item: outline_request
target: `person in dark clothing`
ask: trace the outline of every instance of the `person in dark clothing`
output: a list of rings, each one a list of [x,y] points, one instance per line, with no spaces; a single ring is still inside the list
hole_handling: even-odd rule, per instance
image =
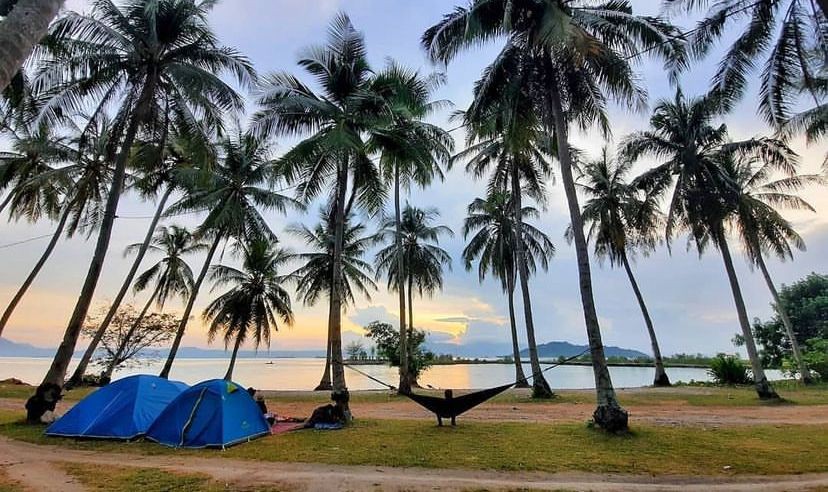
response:
[[[314,428],[317,424],[336,425],[345,425],[350,419],[350,415],[346,414],[343,403],[347,403],[349,397],[348,393],[334,392],[331,397],[333,403],[322,406],[315,409],[309,419],[305,421],[304,428]]]
[[[451,389],[447,389],[444,393],[445,398],[447,405],[451,405],[451,401],[453,398],[453,392]],[[437,413],[438,426],[443,426],[442,417]],[[456,416],[451,416],[451,425],[456,427]]]
[[[34,424],[44,423],[43,418],[44,414],[55,411],[56,406],[63,396],[61,387],[52,383],[48,383],[38,387],[35,394],[27,400],[25,407],[27,411],[27,423]]]

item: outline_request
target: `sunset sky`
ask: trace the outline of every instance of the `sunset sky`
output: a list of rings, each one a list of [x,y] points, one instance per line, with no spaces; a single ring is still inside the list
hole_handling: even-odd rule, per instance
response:
[[[260,73],[286,69],[308,79],[294,63],[301,48],[323,41],[329,20],[339,11],[348,12],[357,28],[365,32],[372,67],[380,68],[389,57],[425,72],[445,69],[430,65],[419,46],[420,35],[452,7],[455,2],[395,0],[223,0],[210,17],[221,41],[249,56]],[[700,259],[694,251],[686,252],[684,238],[676,239],[671,256],[664,247],[634,265],[665,353],[735,351],[730,341],[738,329],[735,311],[720,256],[713,249]],[[425,190],[413,190],[409,200],[416,205],[438,207],[442,222],[458,233],[442,244],[454,257],[453,270],[446,273],[445,290],[431,299],[415,299],[415,325],[431,332],[433,339],[461,344],[509,340],[506,302],[497,282],[478,283],[477,272],[466,272],[459,258],[464,243],[460,232],[467,203],[485,193],[485,185],[463,174],[461,165],[448,173],[445,181]],[[57,346],[77,296],[92,252],[94,239],[77,238],[61,242],[3,334],[11,340],[43,346]],[[531,279],[538,342],[561,340],[582,344],[586,341],[577,283],[574,249],[562,238],[568,222],[561,186],[551,183],[548,208],[536,224],[549,234],[558,249],[549,271]],[[649,344],[638,307],[623,271],[593,262],[596,300],[605,342],[649,352]],[[807,241],[809,251],[797,254],[794,263],[768,262],[777,283],[790,283],[812,271],[824,272],[828,249],[828,195],[825,189],[811,189],[802,194],[817,208],[818,213],[787,213]],[[104,304],[115,295],[132,260],[123,256],[124,247],[142,239],[155,205],[128,194],[122,200],[105,269],[96,293],[96,305]],[[445,70],[448,82],[436,95],[464,109],[470,101],[472,85],[500,47],[498,42],[463,54]],[[306,307],[295,302],[296,324],[273,337],[273,349],[324,349],[327,306]],[[47,238],[0,250],[0,302],[4,307],[46,246]],[[395,321],[396,297],[387,293],[383,283],[371,302],[362,300],[347,312],[344,328],[356,335],[364,324],[376,319]],[[751,318],[770,316],[769,293],[758,272],[751,272],[741,255],[736,263]],[[755,88],[726,120],[733,138],[747,138],[769,132],[755,110]],[[284,246],[303,252],[304,245],[283,232],[286,226],[300,222],[312,225],[317,216],[315,204],[304,214],[265,214]],[[649,92],[651,107],[657,99],[671,96],[673,92],[659,62],[646,61],[637,67]],[[612,107],[613,146],[629,132],[647,128],[648,113],[631,113],[624,108]],[[682,88],[692,96],[705,91],[719,56],[718,52],[682,77]],[[50,233],[51,223],[0,225],[0,245]],[[798,139],[793,146],[802,156],[801,172],[817,172],[827,149],[825,144],[808,148]],[[604,142],[598,132],[573,135],[575,145],[596,156]],[[184,345],[207,347],[205,332],[198,317],[191,323]],[[638,13],[656,14],[659,1],[633,0]],[[201,216],[171,218],[165,223],[196,227]],[[203,288],[196,309],[197,314],[215,293]],[[88,9],[84,0],[69,0],[66,7],[80,11]],[[275,142],[275,154],[286,151],[291,142]],[[449,127],[447,110],[434,120]],[[647,160],[636,167],[636,174],[655,163]],[[194,271],[201,266],[202,257],[190,258]],[[465,135],[455,131],[459,151]],[[151,256],[144,260],[144,268],[156,259]],[[228,252],[219,262],[232,262]],[[364,218],[374,229],[377,220]],[[139,296],[133,300],[139,306],[145,297]],[[677,19],[686,26],[691,20]]]

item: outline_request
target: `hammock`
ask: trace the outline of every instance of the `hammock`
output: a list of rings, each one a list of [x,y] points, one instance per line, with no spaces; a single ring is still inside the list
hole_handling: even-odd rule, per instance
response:
[[[438,425],[442,426],[442,418],[451,418],[451,425],[456,425],[456,417],[470,410],[509,389],[519,382],[528,381],[529,378],[542,374],[554,368],[578,358],[590,350],[588,349],[579,354],[559,362],[520,380],[501,386],[481,390],[454,397],[452,390],[445,390],[445,397],[441,397],[416,394],[410,391],[400,392],[399,393],[435,414],[438,420]],[[343,363],[344,366],[392,390],[397,390],[396,387],[380,380],[352,366]]]

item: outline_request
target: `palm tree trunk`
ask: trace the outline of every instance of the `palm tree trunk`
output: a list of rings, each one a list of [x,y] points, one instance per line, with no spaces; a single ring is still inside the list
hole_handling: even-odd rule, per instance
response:
[[[152,240],[153,234],[163,212],[167,201],[172,191],[172,186],[168,186],[158,204],[156,211],[135,259],[119,291],[113,300],[109,310],[89,344],[76,369],[66,385],[70,387],[81,384],[89,363],[100,342],[128,291]]]
[[[136,112],[131,119],[115,163],[115,167],[102,221],[99,232],[97,242],[85,281],[60,345],[50,367],[41,385],[54,384],[62,387],[66,373],[72,357],[101,273],[111,237],[120,197],[123,189],[127,159],[141,123],[142,107],[137,107]]]
[[[101,383],[109,382],[117,366],[121,361],[120,359],[123,355],[129,342],[140,325],[143,321],[152,304],[157,298],[163,284],[159,283],[147,301],[139,315],[135,320],[130,328],[121,341],[112,359],[105,370],[101,375]]]
[[[0,336],[2,336],[4,329],[17,306],[51,255],[62,234],[69,216],[72,207],[72,203],[68,203],[62,212],[58,224],[44,252],[10,302],[0,319]]]
[[[326,359],[323,374],[320,382],[314,390],[315,391],[331,391],[333,388],[331,381],[331,339],[333,322],[331,314],[332,312],[330,304],[329,307],[329,313],[327,333],[326,344]],[[331,291],[330,295],[332,295]]]
[[[231,357],[229,366],[227,371],[224,377],[224,380],[231,381],[237,357],[238,352],[242,341],[241,336],[238,336],[236,340],[234,348]]]
[[[515,387],[520,388],[527,388],[530,386],[527,380],[522,367],[517,330],[514,303],[514,295],[515,283],[514,272],[506,273],[509,277],[507,280],[508,302],[513,351],[513,360],[515,364],[515,379],[516,383]]]
[[[654,358],[655,371],[654,382],[654,386],[661,387],[669,387],[671,384],[664,367],[663,360],[659,345],[652,321],[649,312],[631,268],[626,254],[622,254],[622,261],[642,313],[649,335]]]
[[[400,329],[400,342],[399,346],[400,356],[399,379],[398,392],[402,393],[406,393],[410,392],[411,386],[411,376],[409,372],[409,364],[408,337],[406,323],[406,297],[404,285],[404,273],[405,269],[401,233],[400,176],[399,165],[395,163],[394,171],[395,177],[394,189],[395,215],[395,241],[397,268],[398,273],[397,277],[398,283],[397,288],[398,292]]]
[[[726,237],[720,233],[720,238],[717,242],[722,255],[737,311],[738,318],[754,377],[756,391],[760,398],[764,400],[780,398],[767,379],[762,366],[756,347],[744,301],[736,274]]]
[[[4,199],[2,203],[0,203],[0,214],[5,209],[12,200],[13,199],[15,194],[14,194],[12,190],[10,190],[6,197]]]
[[[168,378],[186,329],[187,324],[193,308],[201,286],[206,276],[212,262],[213,257],[223,236],[221,232],[217,232],[213,242],[208,252],[206,259],[194,285],[178,327],[173,343],[164,366],[159,376],[163,378]]]
[[[414,282],[413,272],[409,272],[407,276],[408,320],[408,331],[405,336],[410,337],[415,327],[413,317],[413,280]],[[408,344],[408,339],[405,340],[405,347],[406,362],[410,365],[407,366],[409,387],[421,388],[418,382],[418,375],[410,373],[411,348]],[[401,338],[401,345],[403,343]]]
[[[775,309],[779,315],[791,344],[793,355],[800,372],[800,379],[803,384],[809,384],[813,381],[810,376],[810,372],[803,358],[792,323],[788,315],[787,310],[784,305],[767,268],[761,253],[757,257],[757,262],[772,295]]]
[[[628,429],[628,415],[618,402],[606,361],[600,328],[593,296],[588,250],[572,169],[571,152],[567,134],[568,129],[560,98],[557,85],[552,85],[549,92],[554,125],[548,128],[554,131],[558,148],[558,157],[561,169],[561,176],[567,200],[576,251],[580,291],[596,389],[597,407],[593,415],[594,422],[600,427],[609,431],[624,431]]]
[[[515,216],[513,220],[515,255],[521,289],[527,338],[532,376],[532,398],[552,398],[554,395],[542,372],[538,356],[530,294],[528,282],[529,273],[525,259],[524,247],[522,235],[522,191],[517,166],[512,162],[511,169],[512,197]]]
[[[0,91],[4,90],[32,52],[35,47],[47,33],[50,22],[55,18],[63,4],[64,0],[17,0],[16,4],[0,24]]]
[[[333,391],[332,398],[339,402],[345,412],[346,417],[350,420],[349,395],[345,379],[342,352],[341,324],[342,310],[342,260],[345,220],[345,202],[347,193],[349,164],[347,157],[339,165],[337,180],[337,198],[335,204],[335,234],[333,252],[332,293],[330,301],[331,331],[331,354]]]

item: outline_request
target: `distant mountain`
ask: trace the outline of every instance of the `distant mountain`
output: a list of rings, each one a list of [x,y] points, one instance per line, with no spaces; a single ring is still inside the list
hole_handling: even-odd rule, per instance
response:
[[[581,353],[590,347],[586,345],[577,345],[566,342],[551,342],[538,345],[538,358],[545,358],[572,357]],[[648,357],[648,354],[636,350],[610,346],[605,346],[604,349],[606,357],[622,357],[632,359],[640,357]],[[528,348],[520,352],[522,356],[528,356]]]
[[[56,352],[54,348],[50,349],[37,347],[29,344],[12,342],[12,341],[4,338],[0,338],[0,357],[53,357]]]
[[[463,344],[457,344],[433,341],[427,339],[425,346],[426,349],[436,354],[449,354],[457,357],[470,358],[480,358],[497,357],[500,355],[511,351],[511,343],[489,342],[482,341]]]
[[[0,357],[53,357],[56,352],[56,348],[43,348],[24,343],[19,343],[0,337]],[[257,352],[252,350],[243,350],[237,355],[241,358],[312,358],[325,356],[325,351],[317,350],[270,350],[262,349]],[[205,349],[194,347],[180,347],[177,357],[184,358],[229,358],[229,352],[222,349]],[[148,352],[156,356],[166,357],[168,349],[149,349]],[[85,347],[81,343],[74,356],[80,357]]]

